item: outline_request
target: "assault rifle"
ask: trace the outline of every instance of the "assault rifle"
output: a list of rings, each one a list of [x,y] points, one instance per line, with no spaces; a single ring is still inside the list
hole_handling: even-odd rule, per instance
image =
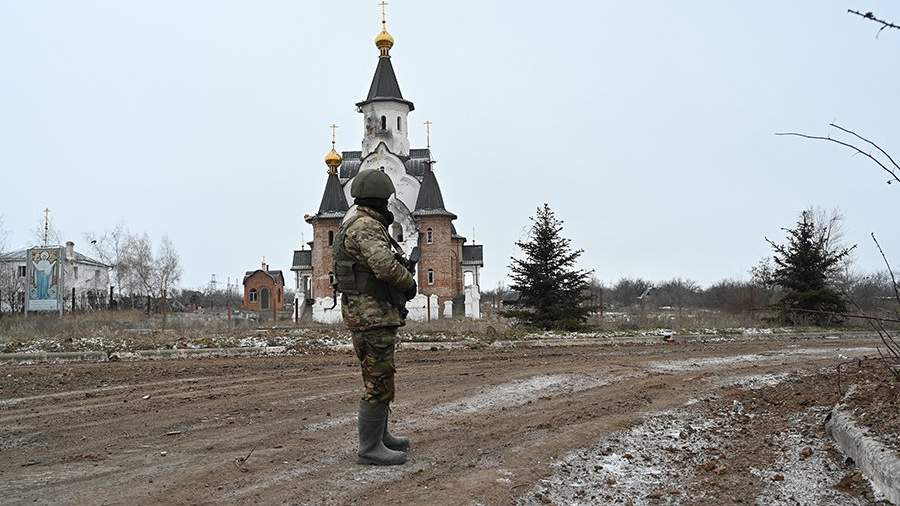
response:
[[[392,246],[395,250],[394,257],[402,265],[414,276],[417,264],[421,258],[421,254],[418,246],[414,246],[408,258],[404,254],[402,248],[396,240],[390,237]],[[388,298],[393,305],[398,308],[401,318],[405,319],[408,315],[408,311],[405,306],[407,301],[406,294],[391,286],[388,290]],[[333,292],[333,305],[325,310],[329,311],[335,309],[337,305],[337,282],[335,281],[332,286]]]

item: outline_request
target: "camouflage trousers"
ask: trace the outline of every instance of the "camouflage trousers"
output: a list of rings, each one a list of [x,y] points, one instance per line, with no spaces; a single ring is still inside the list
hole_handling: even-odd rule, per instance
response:
[[[360,361],[365,392],[362,399],[371,402],[389,403],[394,399],[394,352],[397,335],[397,327],[386,327],[362,331],[352,332],[352,340],[355,353]]]

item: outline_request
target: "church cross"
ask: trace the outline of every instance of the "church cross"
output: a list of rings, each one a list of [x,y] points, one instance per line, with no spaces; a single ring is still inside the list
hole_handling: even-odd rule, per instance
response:
[[[332,144],[333,148],[335,148],[336,140],[336,130],[339,126],[335,124],[333,124],[328,127],[332,130]]]
[[[45,208],[44,212],[44,231],[43,238],[44,246],[48,246],[49,234],[49,215],[50,211],[49,208]]]
[[[430,149],[430,133],[431,127],[433,123],[429,120],[424,123],[426,127],[427,144],[427,148]]]
[[[386,14],[385,7],[389,4],[383,0],[378,4],[381,8],[382,20],[382,24],[385,25],[386,23]]]

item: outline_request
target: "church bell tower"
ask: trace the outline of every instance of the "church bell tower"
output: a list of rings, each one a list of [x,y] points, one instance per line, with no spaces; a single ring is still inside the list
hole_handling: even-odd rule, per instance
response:
[[[395,155],[403,157],[409,156],[408,115],[414,108],[413,103],[403,98],[391,61],[390,51],[394,44],[394,39],[387,31],[384,7],[386,3],[382,1],[382,30],[375,38],[375,44],[379,51],[379,58],[375,73],[366,99],[356,104],[358,111],[364,115],[364,136],[362,144],[362,157],[364,158],[377,148],[380,143],[384,142],[388,150]]]

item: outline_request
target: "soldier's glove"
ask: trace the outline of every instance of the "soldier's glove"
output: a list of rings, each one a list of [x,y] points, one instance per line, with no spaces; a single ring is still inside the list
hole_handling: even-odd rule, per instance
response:
[[[404,292],[404,296],[405,296],[407,300],[412,300],[417,294],[417,283],[414,281],[412,286]]]

